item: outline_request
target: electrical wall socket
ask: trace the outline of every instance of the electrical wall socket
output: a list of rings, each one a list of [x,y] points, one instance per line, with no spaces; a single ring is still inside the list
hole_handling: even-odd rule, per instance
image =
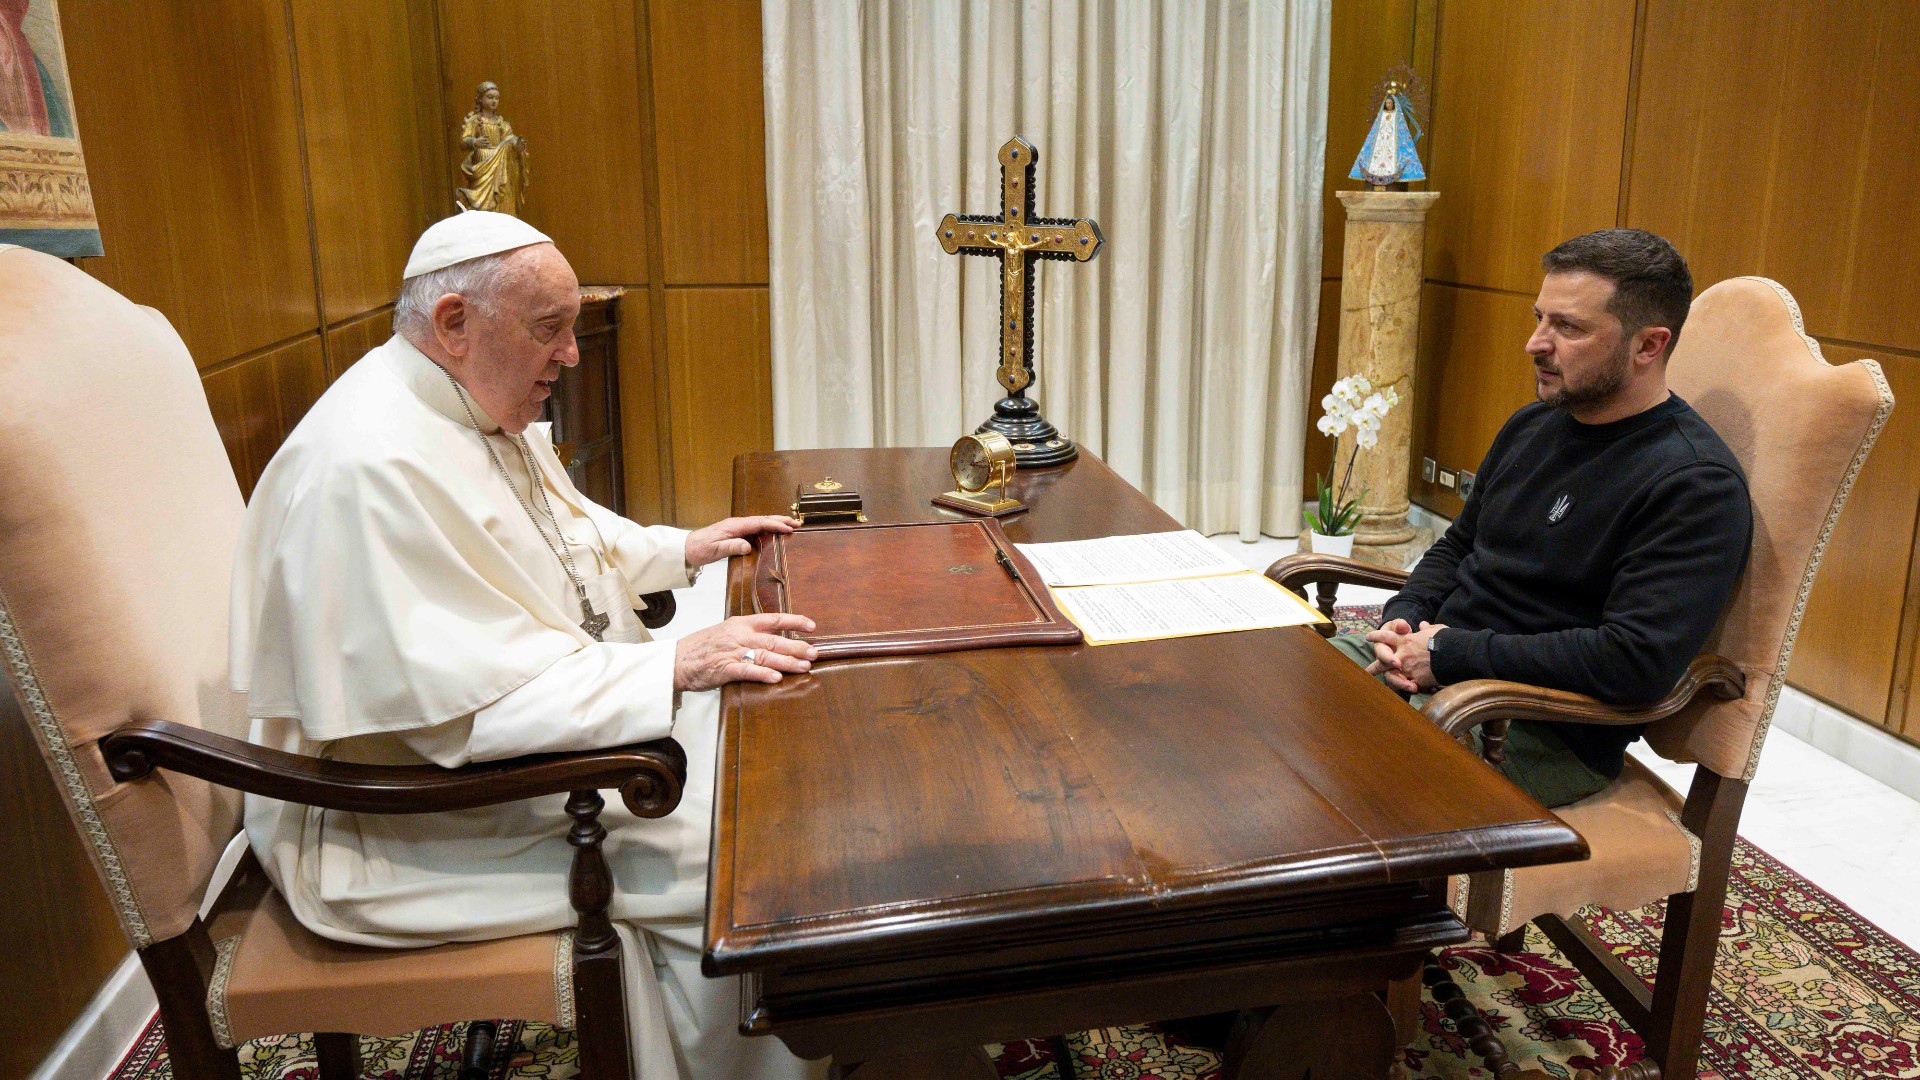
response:
[[[1435,479],[1437,465],[1435,460],[1430,457],[1422,457],[1422,480],[1431,484]]]
[[[1440,468],[1437,473],[1439,484],[1444,488],[1451,489],[1455,488],[1456,484],[1457,475],[1455,471],[1443,468]]]
[[[1471,495],[1476,481],[1476,473],[1462,470],[1458,475],[1458,494],[1464,499]]]

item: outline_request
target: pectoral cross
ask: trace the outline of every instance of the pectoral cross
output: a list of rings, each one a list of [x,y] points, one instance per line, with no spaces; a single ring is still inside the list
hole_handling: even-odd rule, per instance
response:
[[[1018,466],[1025,468],[1062,464],[1077,457],[1077,448],[1039,415],[1038,405],[1023,393],[1034,380],[1034,296],[1033,267],[1041,259],[1087,262],[1096,255],[1104,240],[1093,220],[1040,218],[1034,214],[1037,151],[1023,139],[1014,137],[1001,147],[998,155],[1002,173],[1003,210],[999,215],[947,214],[938,227],[938,239],[945,252],[1000,258],[1002,307],[997,378],[1008,394],[996,404],[994,416],[976,430],[1000,430],[1013,442]]]
[[[597,612],[593,607],[585,591],[583,586],[577,586],[583,619],[580,625],[585,632],[596,641],[604,641],[604,632],[610,627],[610,618],[608,614]]]

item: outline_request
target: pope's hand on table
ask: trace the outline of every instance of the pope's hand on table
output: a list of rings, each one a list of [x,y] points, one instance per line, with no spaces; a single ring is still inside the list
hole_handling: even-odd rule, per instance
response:
[[[749,538],[764,533],[791,533],[801,522],[794,518],[778,515],[729,518],[690,533],[687,540],[685,557],[687,565],[697,567],[731,556],[748,554],[754,549]]]
[[[778,683],[785,675],[807,672],[818,652],[806,642],[777,635],[784,631],[812,632],[816,625],[804,616],[778,613],[736,616],[678,640],[675,658],[675,687],[676,691],[707,690],[735,681]]]

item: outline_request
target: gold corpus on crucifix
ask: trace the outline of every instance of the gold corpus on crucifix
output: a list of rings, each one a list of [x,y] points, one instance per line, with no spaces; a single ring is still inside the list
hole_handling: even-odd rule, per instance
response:
[[[1036,402],[1024,395],[1034,379],[1034,267],[1037,260],[1089,261],[1097,254],[1104,240],[1094,220],[1045,218],[1034,215],[1037,150],[1017,135],[1000,148],[1003,211],[998,215],[947,214],[938,227],[938,239],[945,252],[1000,258],[1002,306],[997,378],[1008,394],[996,404],[993,416],[976,431],[999,430],[1012,442],[1019,468],[1032,468],[1063,464],[1077,457],[1077,447],[1041,416]]]

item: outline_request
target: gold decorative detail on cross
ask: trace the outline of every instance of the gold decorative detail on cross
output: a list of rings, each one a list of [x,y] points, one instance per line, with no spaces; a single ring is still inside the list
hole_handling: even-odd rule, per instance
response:
[[[1030,269],[1035,259],[1090,261],[1104,242],[1097,224],[1092,219],[1054,219],[1034,215],[1037,151],[1023,139],[1014,137],[1001,147],[998,156],[1002,171],[1003,211],[997,216],[948,213],[937,228],[939,242],[945,252],[998,257],[1002,262],[1001,345],[997,378],[1011,397],[1033,382],[1033,345],[1034,279]]]

